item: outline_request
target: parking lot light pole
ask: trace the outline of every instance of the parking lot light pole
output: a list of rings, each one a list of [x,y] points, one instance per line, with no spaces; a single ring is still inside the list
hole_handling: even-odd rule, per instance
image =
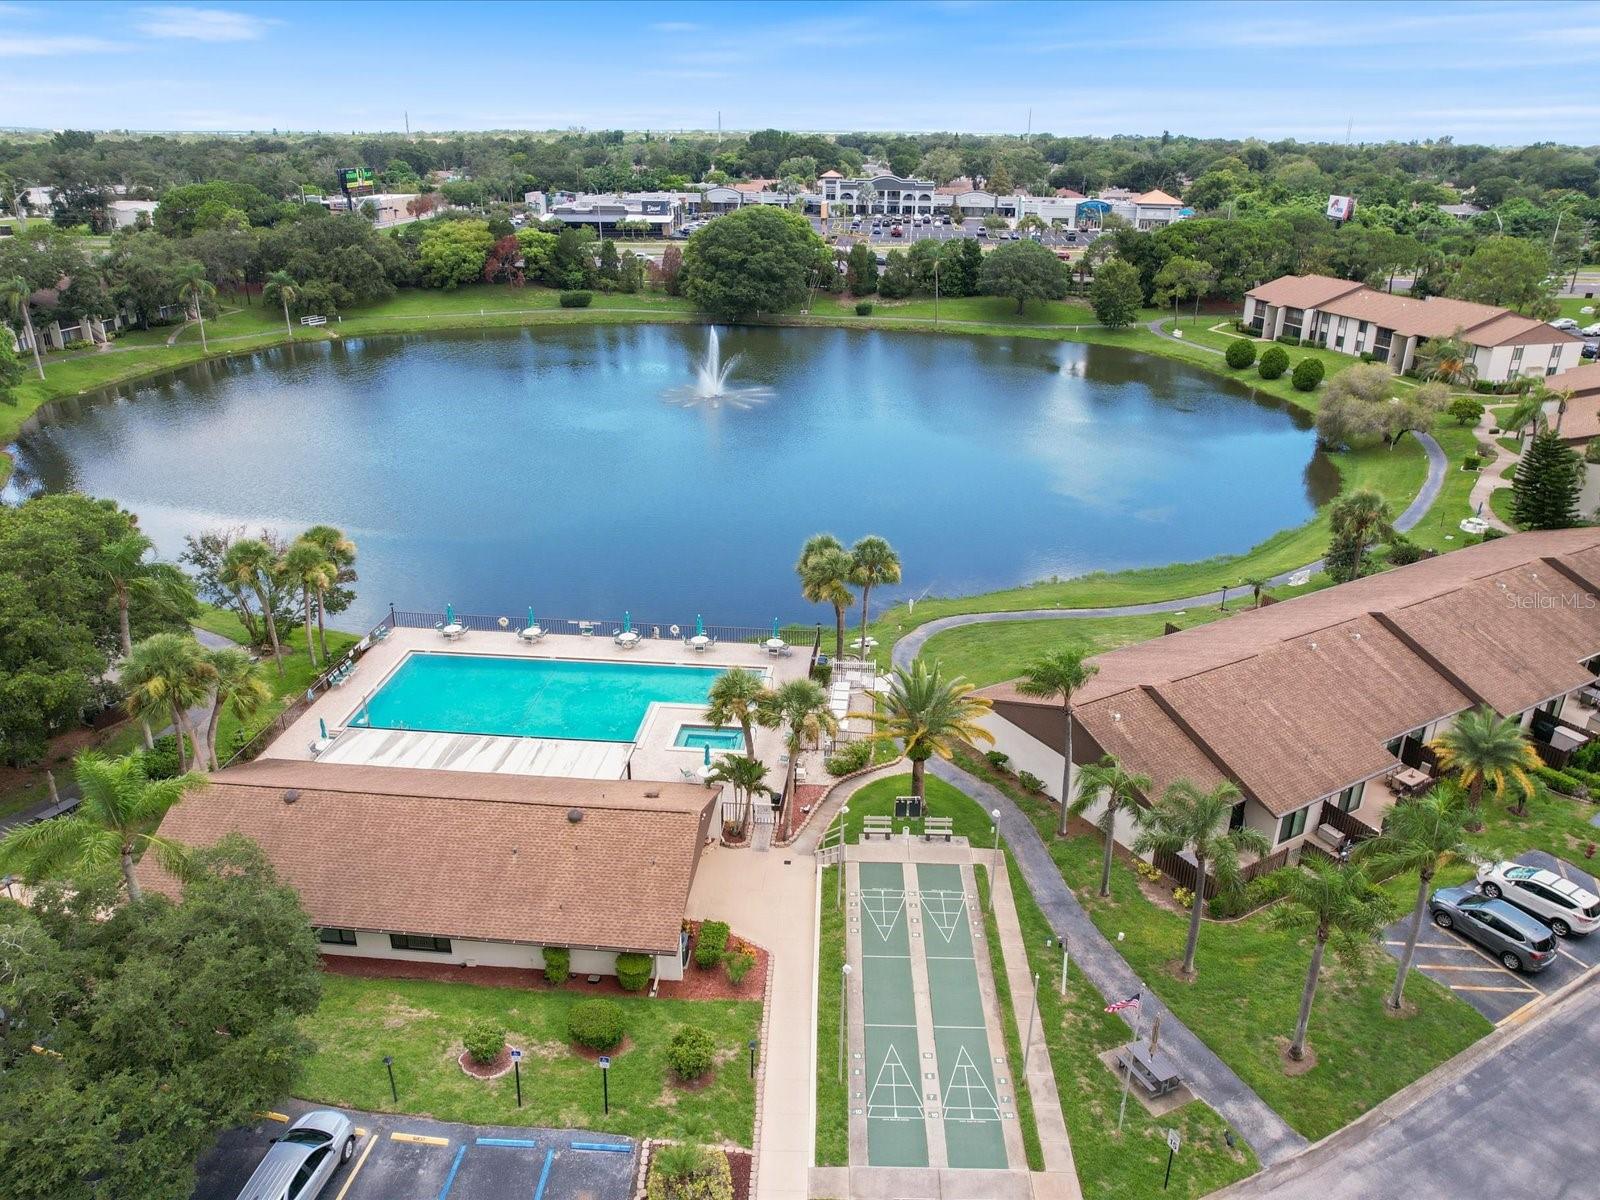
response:
[[[838,1080],[843,1081],[847,1035],[848,1015],[848,981],[852,971],[850,964],[846,963],[842,965],[841,976],[840,1031],[838,1062]]]
[[[393,1069],[393,1062],[394,1060],[392,1055],[385,1055],[383,1061],[386,1067],[391,1088],[392,1098],[395,1103],[398,1103],[398,1098],[397,1091]]]

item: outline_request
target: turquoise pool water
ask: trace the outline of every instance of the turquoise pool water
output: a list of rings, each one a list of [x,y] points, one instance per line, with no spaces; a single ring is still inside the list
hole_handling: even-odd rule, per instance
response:
[[[378,728],[624,742],[633,740],[651,702],[703,704],[721,668],[413,653],[372,697],[351,725]]]
[[[743,730],[735,727],[718,728],[705,725],[682,725],[679,729],[674,742],[674,746],[700,749],[708,747],[713,750],[744,750]]]

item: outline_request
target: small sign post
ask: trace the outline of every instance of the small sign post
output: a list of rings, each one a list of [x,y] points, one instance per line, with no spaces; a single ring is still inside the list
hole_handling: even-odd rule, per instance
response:
[[[609,1109],[608,1073],[611,1062],[610,1057],[602,1055],[598,1059],[598,1065],[600,1069],[602,1081],[603,1105],[603,1114],[608,1115]]]
[[[1163,1191],[1167,1190],[1170,1178],[1173,1161],[1176,1153],[1181,1148],[1181,1136],[1177,1128],[1171,1128],[1166,1131],[1166,1140],[1169,1150],[1169,1156],[1163,1186]]]
[[[511,1052],[516,1088],[516,1105],[519,1109],[522,1105],[522,1096],[520,1084],[520,1061],[522,1057],[522,1050],[512,1048]]]
[[[398,1098],[393,1069],[393,1062],[394,1060],[392,1055],[385,1055],[383,1060],[386,1067],[391,1088],[392,1098],[395,1103],[398,1103]]]

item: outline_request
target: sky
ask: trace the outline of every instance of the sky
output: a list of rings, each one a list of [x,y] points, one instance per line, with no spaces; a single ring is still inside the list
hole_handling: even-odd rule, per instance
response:
[[[0,127],[162,130],[403,130],[428,130],[609,128],[694,129],[725,129],[1026,131],[1063,135],[1182,134],[1366,141],[1453,138],[1502,145],[1546,141],[1600,144],[1600,1],[1577,3],[1056,3],[965,0],[832,3],[442,3],[56,4],[0,0]]]

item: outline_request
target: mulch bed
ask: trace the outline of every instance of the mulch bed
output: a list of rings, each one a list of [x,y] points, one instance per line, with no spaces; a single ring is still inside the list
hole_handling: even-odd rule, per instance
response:
[[[744,1151],[725,1151],[731,1168],[734,1200],[752,1200],[751,1184],[753,1165],[752,1154]]]
[[[479,1064],[472,1059],[467,1051],[463,1050],[456,1060],[464,1073],[481,1080],[488,1080],[500,1077],[511,1072],[513,1063],[511,1052],[512,1048],[508,1045],[503,1048],[495,1060],[488,1064]]]
[[[764,995],[766,976],[769,969],[769,956],[767,951],[750,943],[740,943],[756,955],[757,960],[738,988],[734,988],[721,965],[711,969],[700,968],[691,960],[685,971],[685,978],[680,981],[663,981],[658,992],[664,998],[707,1000],[759,1000]]]
[[[602,1055],[611,1058],[619,1057],[631,1051],[634,1047],[633,1040],[625,1035],[618,1045],[608,1050],[598,1051],[574,1042],[569,1042],[568,1046],[571,1052],[592,1062],[597,1062]]]

